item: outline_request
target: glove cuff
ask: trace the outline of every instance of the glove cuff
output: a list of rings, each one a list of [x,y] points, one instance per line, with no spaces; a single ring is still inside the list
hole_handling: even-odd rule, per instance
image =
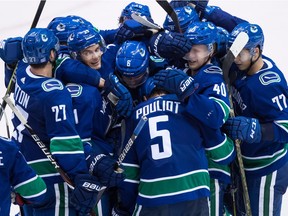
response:
[[[98,154],[100,155],[92,156],[89,162],[89,172],[91,175],[95,175],[97,174],[96,170],[98,165],[102,159],[105,159],[103,158],[107,156],[104,154]]]

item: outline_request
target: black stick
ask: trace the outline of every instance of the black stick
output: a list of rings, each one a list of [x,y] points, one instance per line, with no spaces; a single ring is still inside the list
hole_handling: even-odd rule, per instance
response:
[[[10,96],[15,86],[16,78],[16,72],[18,65],[18,63],[17,62],[15,69],[14,69],[8,85],[6,91],[5,96]],[[32,24],[30,28],[31,29],[36,27],[43,9],[46,2],[46,0],[40,0],[40,2],[37,10],[33,20]],[[4,112],[7,104],[5,100],[3,100],[1,104],[0,115],[0,120],[2,119],[3,115]]]

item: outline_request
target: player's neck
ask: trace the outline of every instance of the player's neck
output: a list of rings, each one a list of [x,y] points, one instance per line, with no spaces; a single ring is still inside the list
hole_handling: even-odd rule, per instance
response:
[[[263,57],[259,57],[257,60],[252,66],[249,70],[247,74],[249,75],[253,75],[260,71],[264,64],[264,62],[262,58]]]
[[[36,68],[30,67],[30,69],[31,73],[32,73],[37,76],[50,77],[52,77],[52,66],[51,64],[47,64],[45,67],[41,68]]]

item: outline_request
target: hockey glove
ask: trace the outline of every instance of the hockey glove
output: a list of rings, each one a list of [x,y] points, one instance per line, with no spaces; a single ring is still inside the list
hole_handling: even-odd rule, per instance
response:
[[[104,89],[104,96],[108,97],[109,102],[113,104],[115,108],[119,115],[126,117],[130,116],[133,106],[132,97],[130,93],[126,87],[122,84],[120,83],[118,77],[110,73],[109,78],[105,80]]]
[[[233,140],[238,139],[248,143],[259,143],[261,140],[262,135],[261,130],[261,126],[258,120],[258,119],[253,118],[249,118],[241,116],[238,116],[233,118],[229,118],[223,126],[224,131],[230,138],[235,139]]]
[[[130,40],[137,37],[144,37],[142,36],[148,37],[152,36],[152,32],[148,30],[147,31],[147,27],[134,20],[130,19],[128,20],[126,20],[119,28],[115,35],[115,41],[118,43],[122,43],[127,40]]]
[[[174,0],[170,1],[170,4],[173,9],[181,7],[183,7],[187,6],[188,2],[189,1],[181,0]]]
[[[22,60],[23,56],[22,48],[21,47],[22,37],[16,37],[14,38],[9,38],[0,42],[0,57],[9,67],[14,69],[15,66],[19,60]]]
[[[192,5],[195,5],[195,10],[198,12],[200,20],[202,19],[207,5],[208,5],[209,0],[193,0],[191,1],[191,0],[187,2],[194,4]]]
[[[123,173],[123,170],[119,168],[116,171],[117,165],[117,161],[110,156],[107,156],[103,154],[98,154],[100,155],[91,155],[87,160],[90,174],[96,176],[97,176],[101,184],[106,186],[109,187],[114,187],[118,185],[123,181],[125,177]]]
[[[182,101],[189,96],[195,92],[199,85],[193,81],[195,80],[182,71],[178,69],[168,69],[166,70],[161,70],[157,73],[154,76],[154,84],[161,89],[163,89],[169,92],[169,93],[176,94],[181,101]]]
[[[161,58],[167,58],[169,59],[174,58],[178,59],[183,58],[185,54],[189,52],[192,46],[191,41],[186,38],[185,38],[183,34],[175,32],[170,32],[166,30],[167,31],[162,31],[152,36],[149,42],[149,49],[152,54],[157,56]]]
[[[97,197],[98,193],[102,190],[102,186],[98,181],[96,177],[88,174],[80,174],[75,177],[74,183],[76,184],[75,188],[72,192],[70,198],[70,202],[73,207],[78,211],[79,215],[83,216],[90,215],[90,213],[93,208],[97,203]]]

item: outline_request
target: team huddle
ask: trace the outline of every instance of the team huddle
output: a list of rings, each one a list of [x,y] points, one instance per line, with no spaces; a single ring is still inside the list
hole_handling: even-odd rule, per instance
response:
[[[178,22],[172,14],[167,15],[162,28],[154,22],[148,6],[135,2],[124,6],[119,18],[118,29],[99,30],[89,21],[76,15],[54,17],[45,28],[32,28],[22,37],[13,37],[2,40],[0,48],[0,57],[5,63],[5,84],[8,92],[12,92],[13,104],[7,93],[1,105],[1,119],[7,103],[12,110],[13,135],[0,138],[0,215],[9,215],[11,202],[20,206],[22,216],[74,216],[81,215],[126,216],[130,215],[149,216],[170,216],[263,215],[280,216],[283,196],[288,186],[288,144],[288,130],[287,83],[283,74],[272,60],[263,54],[264,34],[260,26],[232,15],[218,7],[209,5],[207,1],[172,0],[169,4],[178,17]],[[233,46],[240,47],[239,52],[229,60]],[[237,43],[244,32],[248,39],[242,45]],[[146,22],[133,19],[134,15]]]

